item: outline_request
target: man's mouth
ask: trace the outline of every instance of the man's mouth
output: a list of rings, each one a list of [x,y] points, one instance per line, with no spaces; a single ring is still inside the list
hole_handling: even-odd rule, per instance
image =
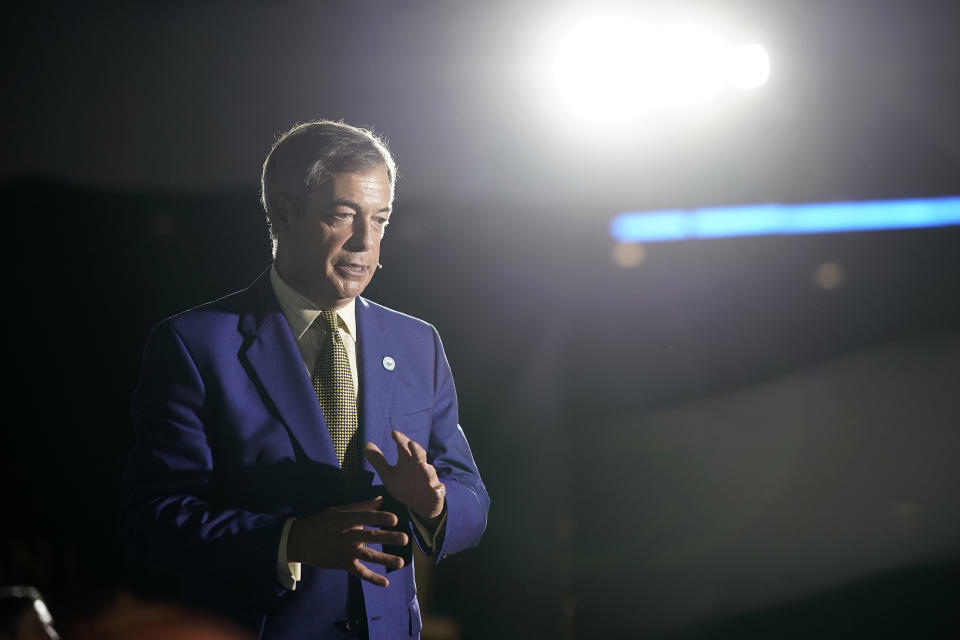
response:
[[[358,263],[337,262],[334,267],[339,271],[349,273],[347,274],[361,275],[367,272],[368,266]]]

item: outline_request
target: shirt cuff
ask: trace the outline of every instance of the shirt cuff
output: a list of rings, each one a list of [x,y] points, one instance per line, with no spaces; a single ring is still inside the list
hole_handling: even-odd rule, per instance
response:
[[[297,583],[301,578],[301,563],[297,562],[288,562],[287,551],[288,540],[290,529],[295,518],[288,518],[284,524],[278,548],[276,572],[277,578],[280,584],[283,588],[291,591],[296,589]]]
[[[408,506],[408,512],[412,521],[416,527],[428,551],[434,551],[438,546],[438,541],[440,534],[444,529],[447,517],[447,513],[445,509],[442,517],[433,530],[425,523]]]

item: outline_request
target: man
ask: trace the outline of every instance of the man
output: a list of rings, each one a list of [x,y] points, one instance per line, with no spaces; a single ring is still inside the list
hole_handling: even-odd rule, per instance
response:
[[[477,544],[485,528],[489,499],[458,421],[454,384],[437,332],[428,324],[360,298],[378,266],[380,243],[391,215],[396,169],[386,145],[367,131],[328,120],[296,125],[276,142],[263,165],[262,198],[274,247],[274,263],[249,288],[164,321],[150,333],[132,409],[138,433],[125,478],[123,532],[132,558],[141,564],[174,570],[182,577],[185,603],[223,613],[267,639],[359,637],[380,638],[419,637],[420,619],[409,549],[414,538],[425,554],[438,559]]]

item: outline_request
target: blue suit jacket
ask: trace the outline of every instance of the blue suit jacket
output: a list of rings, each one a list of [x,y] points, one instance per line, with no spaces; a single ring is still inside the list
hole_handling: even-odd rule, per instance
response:
[[[363,460],[359,493],[344,490],[329,433],[294,338],[273,293],[267,271],[247,289],[166,320],[152,330],[146,346],[141,377],[131,410],[138,431],[125,476],[122,526],[127,552],[135,563],[176,572],[183,578],[184,602],[219,611],[268,639],[338,637],[335,622],[345,619],[349,587],[347,572],[303,567],[303,577],[295,592],[281,589],[276,578],[277,546],[286,517],[311,515],[327,507],[385,493],[376,472]],[[447,490],[447,518],[444,536],[434,553],[437,559],[477,544],[485,528],[489,501],[459,421],[453,379],[436,330],[425,322],[357,298],[360,441],[376,442],[393,465],[397,453],[389,432],[397,428],[424,446]],[[412,562],[388,574],[389,588],[361,583],[370,639],[419,636],[420,620]],[[416,531],[400,508],[401,526],[416,539]],[[382,364],[385,356],[393,358],[396,367],[390,371]]]

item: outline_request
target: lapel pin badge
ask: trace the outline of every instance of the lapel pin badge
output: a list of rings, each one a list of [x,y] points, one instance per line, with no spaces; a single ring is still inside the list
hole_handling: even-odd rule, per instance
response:
[[[395,369],[396,365],[395,361],[392,357],[388,356],[384,356],[382,359],[382,365],[387,371],[391,371]]]

